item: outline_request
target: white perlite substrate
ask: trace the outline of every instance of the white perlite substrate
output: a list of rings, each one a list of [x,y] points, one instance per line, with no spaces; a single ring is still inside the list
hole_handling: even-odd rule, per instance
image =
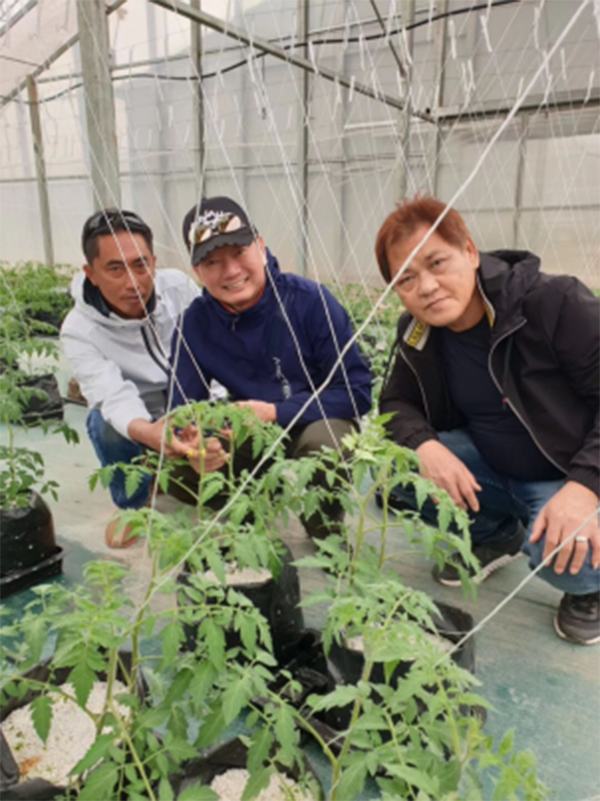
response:
[[[36,733],[32,720],[30,704],[14,711],[2,724],[2,730],[21,771],[21,779],[43,778],[54,784],[63,786],[68,784],[70,771],[85,754],[96,737],[94,722],[76,703],[49,690],[48,692],[53,698],[53,713],[49,736],[45,745]],[[106,682],[97,682],[93,687],[86,706],[91,712],[98,713],[102,710],[106,696],[107,686]],[[113,687],[113,694],[117,694],[127,689],[117,681]],[[66,683],[61,689],[74,697],[74,688]],[[121,713],[126,713],[126,708],[120,708]]]
[[[289,801],[290,797],[297,801],[312,801],[311,797],[305,794],[298,784],[287,777],[279,774],[273,774],[268,786],[255,797],[254,801]],[[243,792],[249,777],[249,772],[244,769],[231,769],[214,778],[210,786],[213,791],[217,793],[219,801],[241,801]]]

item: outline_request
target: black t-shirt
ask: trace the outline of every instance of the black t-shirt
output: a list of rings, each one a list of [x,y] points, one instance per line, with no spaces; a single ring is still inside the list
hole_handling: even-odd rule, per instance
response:
[[[446,381],[452,400],[467,421],[467,427],[475,445],[487,463],[499,472],[521,481],[542,481],[563,477],[563,473],[546,458],[536,445],[528,431],[504,401],[489,372],[488,363],[491,330],[485,314],[481,322],[471,329],[458,333],[442,328],[443,358]]]

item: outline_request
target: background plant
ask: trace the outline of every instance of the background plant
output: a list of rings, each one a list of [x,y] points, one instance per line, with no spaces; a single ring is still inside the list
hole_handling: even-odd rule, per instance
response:
[[[45,467],[42,455],[31,447],[19,446],[16,441],[16,426],[23,428],[34,424],[41,427],[45,433],[61,434],[69,444],[78,442],[77,432],[61,420],[36,419],[27,425],[24,420],[24,414],[33,399],[47,400],[47,393],[35,385],[36,376],[46,373],[58,362],[59,354],[57,344],[39,336],[39,327],[45,324],[28,322],[22,315],[4,311],[0,320],[0,396],[2,400],[0,407],[0,422],[4,424],[6,431],[6,441],[0,444],[0,507],[7,508],[29,505],[29,492],[35,488],[42,493],[48,493],[56,499],[57,481],[45,478]],[[45,366],[34,366],[42,360]]]
[[[395,340],[398,318],[403,310],[399,300],[394,295],[378,308],[367,328],[358,338],[358,344],[372,372],[374,397],[378,398],[385,373],[389,355]],[[329,289],[336,295],[348,313],[355,333],[372,313],[383,291],[372,287],[366,287],[360,284],[346,284],[341,291],[338,286],[328,285]]]
[[[69,286],[75,271],[70,265],[48,265],[37,262],[28,261],[11,265],[4,263],[0,264],[0,307],[6,311],[10,311],[14,314],[17,310],[27,319],[47,323],[50,327],[45,330],[47,334],[57,335],[60,324],[73,305],[73,300],[69,293]]]

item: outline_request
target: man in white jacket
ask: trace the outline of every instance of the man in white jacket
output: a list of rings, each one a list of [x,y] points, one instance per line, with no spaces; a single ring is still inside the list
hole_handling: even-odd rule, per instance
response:
[[[174,437],[165,443],[163,424],[157,422],[166,410],[171,376],[168,357],[171,339],[178,317],[201,291],[192,280],[178,270],[156,270],[152,230],[138,215],[125,210],[105,209],[88,218],[82,231],[82,247],[86,260],[83,271],[74,278],[71,289],[76,305],[64,321],[61,331],[61,345],[90,408],[86,423],[88,434],[102,466],[123,462],[130,462],[147,449],[164,450],[167,456],[186,456],[188,447]],[[148,503],[151,481],[150,477],[128,498],[123,472],[117,470],[110,485],[112,498],[118,509],[139,508]],[[113,518],[106,528],[105,539],[108,547],[124,547],[132,542],[129,530]]]

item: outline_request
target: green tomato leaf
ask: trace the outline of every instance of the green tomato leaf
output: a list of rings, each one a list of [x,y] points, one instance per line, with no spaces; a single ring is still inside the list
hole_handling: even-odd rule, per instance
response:
[[[36,733],[45,744],[49,734],[52,717],[52,704],[47,694],[42,694],[33,700],[31,707],[32,719]]]

